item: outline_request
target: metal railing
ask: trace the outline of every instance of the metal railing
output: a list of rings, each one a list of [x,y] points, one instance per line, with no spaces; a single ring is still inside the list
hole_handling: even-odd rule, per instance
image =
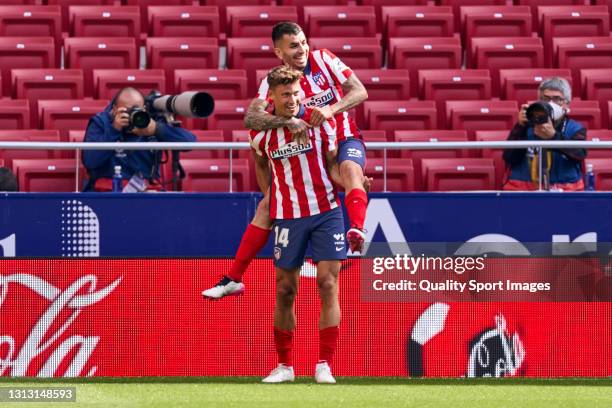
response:
[[[233,150],[250,150],[250,144],[245,142],[196,142],[192,143],[154,142],[150,143],[134,142],[93,143],[77,142],[22,142],[0,141],[0,149],[39,150],[76,150],[75,166],[76,170],[75,192],[79,191],[78,181],[79,175],[79,159],[81,150],[229,150],[229,192],[232,192],[233,162]],[[542,149],[576,148],[591,149],[612,149],[612,141],[552,141],[543,140],[539,141],[488,141],[452,142],[365,142],[368,150],[383,150],[383,190],[386,191],[387,185],[386,163],[388,150],[445,150],[468,149],[508,149],[535,148],[540,153]],[[540,172],[542,167],[542,155],[538,154]],[[542,187],[542,178],[540,174],[540,191]]]

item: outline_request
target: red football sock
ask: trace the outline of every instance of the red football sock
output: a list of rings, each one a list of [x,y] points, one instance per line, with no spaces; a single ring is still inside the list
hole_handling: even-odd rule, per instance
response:
[[[346,194],[345,199],[345,204],[350,222],[351,227],[355,227],[359,229],[363,229],[365,219],[368,200],[367,193],[363,190],[355,188]]]
[[[276,349],[278,356],[279,360],[279,364],[283,364],[287,366],[292,366],[292,355],[293,335],[293,331],[281,330],[275,327],[274,330],[274,338]]]
[[[246,270],[259,251],[266,245],[270,234],[270,230],[258,227],[250,223],[242,237],[242,238],[232,266],[229,272],[226,276],[235,281],[241,281]]]
[[[335,351],[339,332],[338,326],[331,326],[333,327],[328,327],[319,331],[319,362],[326,361],[330,365]]]

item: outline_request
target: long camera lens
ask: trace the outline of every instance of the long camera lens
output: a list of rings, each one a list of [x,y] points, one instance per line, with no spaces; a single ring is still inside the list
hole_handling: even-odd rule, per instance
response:
[[[164,95],[157,98],[153,101],[153,106],[156,110],[169,112],[187,117],[203,118],[211,115],[214,109],[214,100],[210,94],[203,92],[190,91],[175,95]]]

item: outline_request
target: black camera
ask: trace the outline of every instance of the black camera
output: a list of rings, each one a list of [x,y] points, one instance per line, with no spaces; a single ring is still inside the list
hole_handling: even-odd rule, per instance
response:
[[[147,111],[143,108],[135,106],[127,110],[127,113],[129,117],[129,123],[128,130],[131,130],[135,128],[144,129],[142,128],[147,128],[150,122],[151,117]]]
[[[554,113],[553,108],[550,103],[539,101],[533,103],[529,105],[526,111],[527,121],[533,126],[544,124],[550,120],[554,122]]]

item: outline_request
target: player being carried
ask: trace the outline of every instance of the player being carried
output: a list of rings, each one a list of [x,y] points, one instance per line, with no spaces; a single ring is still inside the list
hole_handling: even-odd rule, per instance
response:
[[[274,315],[274,339],[280,364],[263,382],[273,383],[293,381],[292,354],[293,333],[296,322],[294,303],[298,287],[299,274],[308,244],[312,247],[312,260],[317,264],[317,282],[321,304],[319,327],[320,331],[320,355],[315,370],[315,380],[320,383],[336,383],[329,366],[336,346],[340,316],[338,297],[338,274],[341,266],[340,261],[346,258],[343,217],[336,190],[332,182],[332,177],[339,178],[336,159],[336,125],[333,117],[318,126],[307,129],[308,137],[299,141],[293,140],[290,130],[286,127],[250,132],[250,142],[255,154],[257,179],[263,191],[269,190],[269,217],[273,219],[274,241],[274,258],[276,274],[276,301]],[[300,117],[308,120],[313,113],[312,109],[300,105],[300,79],[303,73],[285,65],[272,69],[267,77],[270,95],[274,105],[274,115],[282,118]]]
[[[368,183],[364,176],[365,158],[365,149],[359,130],[347,111],[367,99],[367,92],[357,76],[337,57],[328,50],[310,50],[305,34],[299,25],[291,22],[283,22],[275,25],[272,31],[275,55],[287,66],[300,71],[303,75],[299,82],[301,90],[302,104],[312,111],[310,118],[283,117],[265,112],[269,105],[268,95],[269,87],[265,77],[262,82],[257,97],[250,104],[245,120],[245,127],[259,131],[287,127],[294,140],[304,140],[309,129],[319,127],[327,120],[335,118],[337,126],[337,139],[338,147],[337,160],[340,177],[346,193],[344,201],[351,227],[345,235],[352,252],[362,252],[365,234],[363,229],[367,204],[367,195],[364,185]],[[244,233],[230,271],[213,287],[202,292],[206,298],[219,299],[225,296],[242,294],[245,288],[241,278],[256,255],[267,243],[272,223],[269,213],[269,195],[264,192],[264,198],[259,204],[255,215]]]

